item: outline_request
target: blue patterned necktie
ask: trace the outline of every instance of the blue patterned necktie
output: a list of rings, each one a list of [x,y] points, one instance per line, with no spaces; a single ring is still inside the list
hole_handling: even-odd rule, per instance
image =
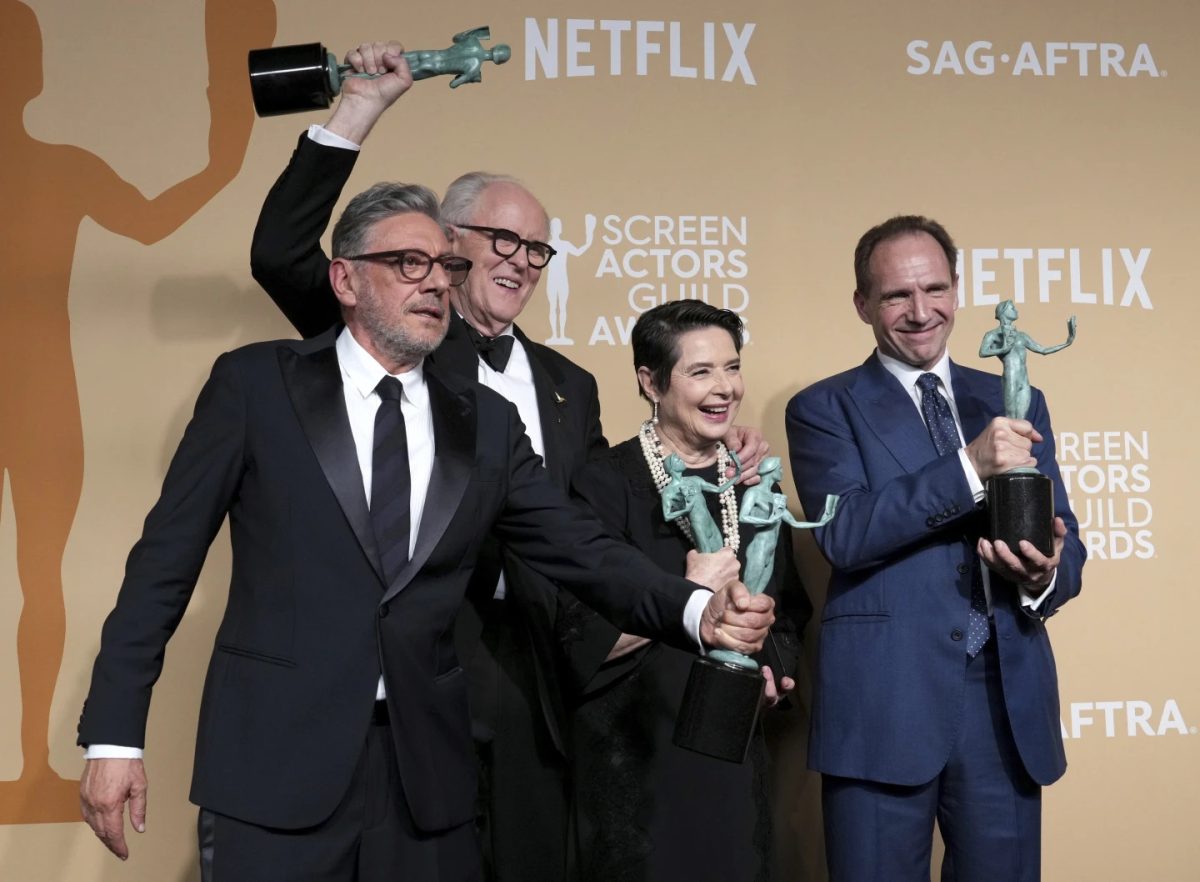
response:
[[[385,577],[390,585],[409,559],[410,509],[410,477],[405,423],[401,408],[402,383],[393,377],[386,375],[375,389],[381,400],[375,419],[373,446],[370,516]]]
[[[939,391],[940,380],[935,373],[924,373],[917,379],[917,385],[921,392],[921,410],[938,456],[953,454],[962,446],[956,423],[948,401]],[[972,568],[972,585],[966,649],[968,657],[974,658],[986,643],[990,635],[986,598],[979,561],[975,558]]]

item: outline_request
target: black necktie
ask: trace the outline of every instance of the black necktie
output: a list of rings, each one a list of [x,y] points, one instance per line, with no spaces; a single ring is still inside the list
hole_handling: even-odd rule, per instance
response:
[[[497,372],[504,372],[511,354],[515,337],[511,334],[505,334],[495,337],[488,337],[482,334],[469,324],[467,324],[468,332],[478,354]]]
[[[386,375],[375,389],[381,400],[375,419],[373,449],[370,514],[385,577],[390,584],[408,561],[410,526],[410,477],[405,423],[401,408],[402,383],[393,377]]]
[[[936,374],[924,373],[917,379],[917,385],[921,392],[921,409],[936,451],[941,456],[955,453],[962,446],[957,427],[948,400],[938,391],[940,382]],[[980,565],[976,558],[973,566],[972,577],[971,604],[968,620],[967,644],[966,649],[968,656],[973,658],[988,641],[989,630],[986,597],[983,587]]]

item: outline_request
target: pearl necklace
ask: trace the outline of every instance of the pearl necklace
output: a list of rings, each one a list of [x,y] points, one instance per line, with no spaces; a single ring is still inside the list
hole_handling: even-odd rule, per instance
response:
[[[641,425],[639,439],[643,455],[657,490],[661,492],[671,481],[664,465],[666,454],[652,422],[648,420]],[[721,505],[721,531],[723,538],[723,545],[737,552],[740,542],[738,527],[738,507],[734,489],[732,485],[719,494]],[[723,442],[717,442],[717,466],[718,480],[723,482],[730,462],[728,451]],[[695,541],[688,518],[682,515],[673,519],[694,547]]]

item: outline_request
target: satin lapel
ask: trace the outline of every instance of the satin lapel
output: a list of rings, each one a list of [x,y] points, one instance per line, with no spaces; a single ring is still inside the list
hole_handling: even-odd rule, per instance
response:
[[[937,456],[927,428],[912,400],[896,378],[891,376],[873,353],[864,364],[855,383],[850,389],[850,393],[867,423],[901,466],[908,472],[916,472]]]
[[[433,425],[435,457],[413,556],[385,592],[381,602],[387,602],[404,588],[421,569],[444,534],[464,495],[475,459],[476,416],[469,393],[459,394],[448,388],[433,370],[426,369],[425,374],[429,391]]]
[[[951,361],[951,379],[954,390],[955,403],[962,425],[964,439],[969,443],[981,433],[993,417],[1003,415],[1004,411],[1000,384],[997,382],[987,389],[983,384],[972,382],[972,376]]]
[[[518,327],[514,326],[514,333],[520,341],[529,359],[534,383],[545,452],[544,459],[546,467],[555,483],[561,487],[566,487],[570,476],[567,472],[568,458],[565,454],[569,442],[566,436],[566,427],[562,410],[568,403],[561,389],[563,378],[560,373],[528,339]]]
[[[302,428],[318,460],[326,479],[376,574],[385,582],[372,528],[355,446],[346,411],[340,371],[334,347],[330,345],[305,355],[284,347],[278,354],[285,385]]]

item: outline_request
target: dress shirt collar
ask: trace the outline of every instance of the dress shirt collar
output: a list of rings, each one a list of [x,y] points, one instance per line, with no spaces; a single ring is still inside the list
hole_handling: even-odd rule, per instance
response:
[[[364,399],[373,394],[380,381],[388,372],[358,342],[348,328],[343,328],[336,341],[336,352],[341,370],[346,380]],[[414,403],[425,397],[426,388],[422,361],[409,371],[393,376],[400,381],[404,389],[404,397]]]
[[[904,389],[919,403],[920,392],[916,385],[919,377],[925,373],[934,373],[941,382],[943,394],[953,403],[954,399],[950,369],[950,360],[948,349],[935,365],[927,370],[910,365],[876,350],[876,355],[883,367],[899,381]]]

